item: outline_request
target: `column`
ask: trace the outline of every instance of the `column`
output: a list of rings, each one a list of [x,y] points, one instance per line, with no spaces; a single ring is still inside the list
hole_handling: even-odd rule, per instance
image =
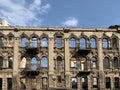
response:
[[[49,34],[49,48],[48,46],[49,52],[49,88],[53,88],[53,80],[54,70],[55,64],[54,66],[54,61],[53,56],[54,58],[54,35],[51,31]]]
[[[69,45],[70,47],[69,42],[69,38],[68,40],[67,36],[65,36],[64,43],[65,47],[64,45],[65,58],[65,74],[67,78],[66,79],[66,88],[70,88],[70,79],[69,81],[70,77],[69,79],[70,75],[69,77],[70,73],[70,58]]]
[[[86,77],[88,78],[88,90],[91,90],[92,88],[91,80],[91,76]]]
[[[97,43],[98,47],[97,45],[98,51],[98,58],[99,66],[98,64],[99,68],[99,82],[100,90],[104,90],[104,85],[105,85],[104,81],[104,77],[103,66],[103,55],[102,44],[102,40],[103,39],[99,38]]]
[[[81,90],[81,81],[79,76],[78,79],[78,90]]]

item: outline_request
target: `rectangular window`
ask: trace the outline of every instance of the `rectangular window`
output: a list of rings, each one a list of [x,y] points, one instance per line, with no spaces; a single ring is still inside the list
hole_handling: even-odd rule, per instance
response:
[[[0,78],[0,90],[2,90],[2,78]]]
[[[117,77],[114,78],[114,83],[115,89],[118,89],[119,87],[119,78]]]
[[[92,81],[93,81],[93,88],[97,88],[98,86],[98,81],[96,77],[94,77]]]
[[[58,48],[62,48],[62,37],[57,37],[56,40],[56,47]]]
[[[76,77],[73,77],[72,80],[72,88],[77,89],[78,85],[77,87],[78,82]]]
[[[57,79],[58,83],[62,83],[61,76],[57,76]]]
[[[111,88],[111,84],[110,77],[106,77],[106,88]]]
[[[12,89],[12,78],[7,78],[7,89]]]

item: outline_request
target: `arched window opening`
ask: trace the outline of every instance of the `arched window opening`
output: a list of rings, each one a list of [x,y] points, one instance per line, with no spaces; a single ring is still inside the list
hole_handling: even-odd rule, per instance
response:
[[[6,46],[11,47],[13,47],[14,41],[14,40],[13,36],[8,36],[8,45]]]
[[[59,55],[57,58],[57,68],[55,69],[59,70],[62,70],[62,59]]]
[[[45,37],[43,37],[41,42],[41,46],[44,47],[48,47],[48,39]]]
[[[105,57],[104,62],[104,68],[106,69],[110,69],[110,61],[108,57]]]
[[[31,61],[31,70],[37,70],[37,61],[36,57],[33,57]]]
[[[108,48],[109,47],[108,40],[109,39],[105,38],[103,40],[103,48]]]
[[[95,38],[91,38],[90,41],[90,48],[96,48],[96,39]]]
[[[4,67],[3,66],[3,57],[0,57],[0,68]]]
[[[119,69],[119,62],[117,57],[114,57],[113,64],[113,68],[115,69]]]
[[[4,47],[4,44],[3,39],[4,38],[0,37],[0,47]]]
[[[21,40],[22,47],[26,47],[27,45],[27,38],[26,37],[22,37]]]
[[[110,77],[106,77],[105,79],[106,83],[106,88],[111,88],[111,82]]]
[[[56,48],[62,48],[62,37],[61,36],[57,36],[56,39]]]
[[[120,83],[119,85],[120,81],[119,83],[119,77],[115,77],[114,80],[114,85],[115,89],[119,89],[120,87]]]
[[[87,46],[87,42],[85,38],[81,38],[80,41],[80,47],[81,49],[85,49]]]
[[[77,78],[75,77],[73,77],[72,80],[72,87],[73,89],[77,89],[78,87],[77,83],[78,84]]]
[[[91,67],[93,68],[97,68],[97,59],[94,57],[92,57],[91,60]]]
[[[70,40],[70,48],[75,48],[76,46],[76,40],[73,36]]]
[[[81,70],[87,70],[87,61],[86,57],[82,57],[81,60]]]
[[[20,68],[25,68],[26,66],[26,59],[27,58],[23,57],[20,63]]]
[[[77,68],[77,61],[75,57],[72,57],[71,60],[71,67],[73,68]]]
[[[13,59],[14,58],[10,57],[8,59],[8,68],[13,68]]]
[[[43,58],[42,56],[41,65],[43,68],[47,68],[48,66],[48,58],[44,56]]]
[[[98,88],[98,79],[99,78],[93,77],[92,82],[93,80],[93,88]]]
[[[37,47],[37,39],[38,38],[34,37],[32,39],[32,47],[35,48]]]
[[[112,47],[113,49],[117,49],[117,45],[118,41],[116,38],[112,38]]]

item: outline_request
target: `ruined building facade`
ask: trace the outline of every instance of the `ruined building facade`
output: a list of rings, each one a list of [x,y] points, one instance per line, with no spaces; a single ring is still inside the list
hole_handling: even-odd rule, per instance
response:
[[[105,29],[103,28],[56,28],[48,27],[44,28],[30,27],[24,27],[4,26],[0,26],[0,90],[120,90],[120,26],[113,26]]]

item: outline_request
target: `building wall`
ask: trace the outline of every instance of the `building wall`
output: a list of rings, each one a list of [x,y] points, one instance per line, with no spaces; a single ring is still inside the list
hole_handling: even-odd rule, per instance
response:
[[[14,90],[22,90],[20,89],[29,90],[56,90],[99,90],[119,90],[120,88],[120,51],[120,28],[110,28],[106,29],[102,28],[92,28],[94,29],[86,28],[49,28],[15,27],[9,27],[11,26],[6,27],[0,26],[0,59],[2,64],[0,64],[0,76],[3,90],[7,90],[8,87]],[[11,83],[12,79],[12,85],[7,83],[7,82]],[[48,43],[46,47],[46,39]],[[42,61],[47,60],[43,63]],[[104,45],[102,44],[104,40]],[[92,45],[91,43],[92,40]]]

